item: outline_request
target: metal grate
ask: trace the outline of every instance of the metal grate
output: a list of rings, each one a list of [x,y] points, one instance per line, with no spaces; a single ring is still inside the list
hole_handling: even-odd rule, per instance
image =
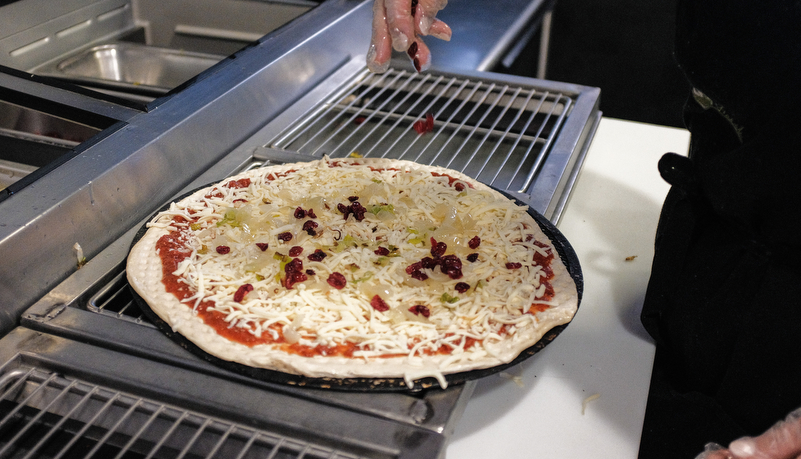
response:
[[[267,147],[317,156],[341,157],[356,154],[365,157],[381,157],[406,160],[456,169],[485,183],[504,189],[525,193],[534,180],[573,105],[572,98],[561,93],[505,83],[392,70],[379,76],[363,70],[350,84],[327,99],[308,116],[289,127],[268,143]],[[414,124],[425,120],[427,114],[433,115],[433,130],[420,134]]]
[[[9,372],[0,383],[0,457],[27,458],[124,458],[256,458],[353,459],[357,456],[318,445],[245,426],[180,408],[35,368]]]
[[[90,296],[86,304],[86,309],[92,312],[149,327],[156,328],[154,324],[142,313],[131,292],[126,276],[125,270],[123,270],[102,286],[97,292]],[[254,159],[242,168],[232,173],[231,175],[249,170],[274,164],[280,164],[282,161],[258,160]]]
[[[106,284],[96,293],[90,297],[87,303],[87,309],[93,312],[142,325],[148,326],[154,328],[155,327],[144,315],[131,294],[125,275],[125,271],[122,271]]]

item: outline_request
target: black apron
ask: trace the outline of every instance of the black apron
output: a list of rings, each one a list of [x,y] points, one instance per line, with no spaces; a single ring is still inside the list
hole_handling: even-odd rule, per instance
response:
[[[678,399],[698,401],[697,409],[664,417],[667,422],[684,422],[698,433],[713,432],[719,437],[705,439],[725,444],[742,435],[759,434],[801,404],[801,96],[801,1],[679,0],[676,57],[695,90],[685,109],[685,122],[692,135],[689,158],[667,153],[659,163],[660,174],[672,185],[665,202],[656,235],[653,265],[642,314],[643,325],[657,342],[657,370]]]

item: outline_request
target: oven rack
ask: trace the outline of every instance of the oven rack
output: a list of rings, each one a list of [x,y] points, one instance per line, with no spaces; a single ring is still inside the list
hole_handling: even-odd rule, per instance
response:
[[[443,452],[446,432],[424,426],[426,419],[434,417],[430,402],[415,398],[406,409],[419,419],[417,424],[380,414],[382,404],[388,401],[380,394],[360,394],[372,398],[376,413],[356,409],[345,393],[316,399],[312,393],[305,397],[292,390],[268,390],[224,374],[207,374],[18,326],[0,341],[0,439],[0,458],[211,458],[340,459],[373,458],[386,459],[439,458]]]
[[[101,458],[141,457],[146,458],[208,458],[217,457],[245,459],[258,458],[355,459],[361,457],[298,439],[279,435],[132,394],[34,367],[21,367],[5,374],[0,382],[0,439],[0,457]]]
[[[505,75],[455,75],[433,72],[421,74],[403,69],[391,69],[383,74],[375,74],[358,67],[355,74],[335,88],[326,87],[325,97],[319,96],[312,108],[290,120],[292,111],[253,137],[262,141],[254,152],[277,153],[296,153],[306,160],[323,157],[368,157],[408,160],[423,164],[455,169],[484,183],[512,194],[554,221],[560,216],[564,203],[558,200],[571,188],[582,162],[599,116],[597,109],[599,93],[597,89],[537,80],[518,81]],[[433,125],[425,126],[426,118],[433,119]]]

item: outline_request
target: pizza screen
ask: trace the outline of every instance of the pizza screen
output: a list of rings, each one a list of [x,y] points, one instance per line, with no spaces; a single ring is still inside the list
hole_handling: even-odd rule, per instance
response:
[[[129,280],[134,289],[171,328],[213,356],[245,365],[313,377],[342,378],[354,377],[405,378],[408,384],[421,377],[435,377],[445,386],[444,374],[486,368],[510,362],[551,328],[571,321],[578,305],[576,287],[554,248],[525,208],[494,190],[455,171],[396,160],[324,159],[318,161],[269,167],[246,172],[199,191],[171,205],[149,222],[147,234],[132,248],[127,267]]]

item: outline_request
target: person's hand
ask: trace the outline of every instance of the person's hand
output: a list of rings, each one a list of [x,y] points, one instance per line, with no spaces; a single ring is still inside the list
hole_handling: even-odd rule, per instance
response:
[[[792,413],[758,437],[746,437],[735,440],[726,449],[714,444],[709,444],[704,452],[695,459],[801,459],[801,408]]]
[[[370,70],[376,73],[383,73],[388,69],[393,49],[408,54],[418,72],[427,69],[431,63],[431,52],[420,37],[428,35],[448,41],[451,36],[451,29],[447,24],[436,18],[436,14],[447,5],[447,0],[374,0],[373,9],[372,37],[367,56],[367,65]]]

